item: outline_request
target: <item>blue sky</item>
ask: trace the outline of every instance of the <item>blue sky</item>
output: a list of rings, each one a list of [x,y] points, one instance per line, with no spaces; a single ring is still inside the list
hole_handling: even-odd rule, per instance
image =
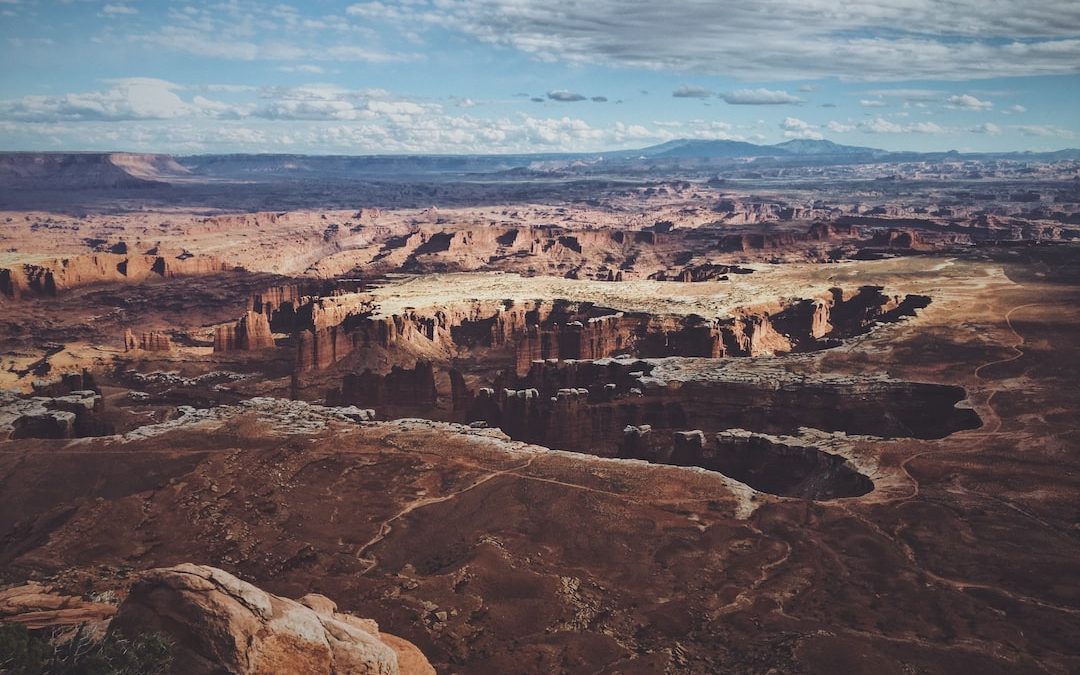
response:
[[[876,0],[846,4],[830,0],[654,0],[428,0],[279,3],[236,0],[197,2],[0,0],[0,149],[117,150],[172,152],[426,153],[586,151],[647,146],[675,138],[720,138],[773,144],[792,138],[816,138],[896,150],[1041,150],[1080,146],[1080,2],[1071,0]]]

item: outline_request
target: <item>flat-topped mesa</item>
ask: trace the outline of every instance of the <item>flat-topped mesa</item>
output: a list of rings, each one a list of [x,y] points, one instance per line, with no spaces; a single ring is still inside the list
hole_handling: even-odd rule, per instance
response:
[[[107,189],[131,189],[168,187],[168,179],[189,174],[189,170],[167,155],[124,153],[76,152],[20,152],[0,154],[0,189],[17,190],[50,190],[61,191]]]
[[[154,255],[127,255],[102,253],[49,259],[44,259],[13,265],[0,270],[0,296],[11,298],[30,296],[54,296],[66,290],[89,285],[112,282],[138,282],[154,277],[167,278],[213,274],[229,270],[231,267],[215,256],[183,254],[176,256]]]
[[[804,232],[760,233],[747,233],[724,235],[719,238],[717,249],[724,252],[737,252],[764,251],[790,248],[802,244],[828,241],[841,238],[848,239],[857,238],[861,233],[852,226],[819,222],[813,224]]]
[[[235,323],[216,327],[214,337],[214,352],[247,351],[271,348],[275,346],[269,323],[264,314],[249,311]]]
[[[173,348],[172,342],[170,336],[163,332],[158,331],[142,332],[137,334],[126,328],[124,338],[124,348],[125,352],[141,351],[154,352],[171,352]]]
[[[621,355],[655,358],[674,356],[715,358],[811,351],[833,346],[840,340],[866,331],[876,324],[912,315],[930,301],[924,296],[886,296],[880,288],[867,286],[855,291],[833,289],[816,298],[785,301],[733,310],[728,317],[710,319],[697,315],[654,315],[647,312],[618,311],[582,301],[552,300],[468,300],[448,305],[398,308],[391,314],[379,315],[376,297],[365,293],[306,299],[295,314],[297,352],[295,374],[324,370],[358,352],[363,358],[353,366],[359,370],[370,367],[384,373],[393,365],[409,365],[417,359],[444,362],[461,358],[481,358],[487,370],[502,368],[523,378],[536,360],[592,360]]]

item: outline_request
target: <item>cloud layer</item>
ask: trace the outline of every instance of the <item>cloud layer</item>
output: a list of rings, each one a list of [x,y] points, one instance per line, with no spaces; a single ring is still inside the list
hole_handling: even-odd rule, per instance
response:
[[[349,6],[348,15],[416,28],[449,28],[492,43],[513,47],[543,60],[609,64],[665,70],[724,74],[756,79],[789,79],[835,77],[852,80],[945,80],[1037,74],[1070,74],[1080,72],[1080,4],[1072,0],[1041,0],[1037,2],[987,2],[980,0],[871,0],[839,6],[827,0],[759,0],[753,3],[710,0],[589,0],[434,0],[405,3],[362,2]]]

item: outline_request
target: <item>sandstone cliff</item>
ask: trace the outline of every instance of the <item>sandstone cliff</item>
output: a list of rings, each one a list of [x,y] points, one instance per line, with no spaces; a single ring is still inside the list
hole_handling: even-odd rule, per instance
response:
[[[124,348],[126,352],[135,351],[166,352],[171,352],[173,347],[170,337],[165,333],[158,331],[143,332],[137,335],[129,329],[126,328],[124,338]]]
[[[214,352],[247,351],[270,348],[274,347],[274,341],[266,314],[249,311],[235,323],[216,327],[214,335]]]
[[[210,274],[226,271],[230,267],[215,256],[179,255],[128,255],[101,253],[58,258],[44,258],[13,265],[0,269],[0,296],[15,298],[26,296],[54,296],[60,292],[78,287],[107,282],[138,282],[152,277],[169,278]]]

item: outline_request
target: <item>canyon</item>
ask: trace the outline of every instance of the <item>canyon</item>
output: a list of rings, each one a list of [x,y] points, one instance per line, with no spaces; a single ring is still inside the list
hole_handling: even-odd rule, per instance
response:
[[[1069,159],[865,157],[851,163],[611,158],[610,164],[553,158],[514,168],[514,157],[470,160],[147,156],[107,152],[80,157],[2,157],[0,183],[19,187],[0,196],[0,618],[43,632],[88,624],[101,631],[165,630],[187,672],[210,672],[215,664],[389,672],[547,672],[1064,673],[1080,669],[1075,502],[1080,490],[1075,432],[1080,322],[1080,165]]]

